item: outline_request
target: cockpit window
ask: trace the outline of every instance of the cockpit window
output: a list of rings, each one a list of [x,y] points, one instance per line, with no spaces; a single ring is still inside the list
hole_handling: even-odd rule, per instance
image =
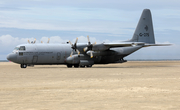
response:
[[[26,50],[25,47],[26,46],[20,46],[19,50]]]
[[[19,50],[19,47],[15,47],[14,50]]]

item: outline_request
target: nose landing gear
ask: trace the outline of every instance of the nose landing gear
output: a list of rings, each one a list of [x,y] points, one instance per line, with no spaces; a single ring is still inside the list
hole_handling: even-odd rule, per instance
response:
[[[21,64],[20,67],[22,68],[26,68],[27,66],[27,64]]]

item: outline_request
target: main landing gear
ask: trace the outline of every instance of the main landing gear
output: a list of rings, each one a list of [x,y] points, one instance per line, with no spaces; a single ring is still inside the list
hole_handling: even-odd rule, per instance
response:
[[[26,68],[27,66],[27,64],[21,64],[20,67],[22,68]]]
[[[68,69],[69,68],[72,68],[73,65],[69,64],[67,64]]]
[[[88,65],[84,66],[86,65],[81,65],[81,66],[78,64],[73,65],[71,64],[67,64],[68,69],[69,68],[73,68],[71,67],[74,66],[74,68],[80,68],[78,67],[82,68],[86,68],[84,67],[91,68],[92,66],[93,65]]]

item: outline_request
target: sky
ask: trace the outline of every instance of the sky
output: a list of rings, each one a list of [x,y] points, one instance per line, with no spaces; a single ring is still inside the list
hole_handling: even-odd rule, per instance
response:
[[[0,3],[0,60],[6,60],[7,53],[11,53],[16,45],[27,43],[27,40],[33,41],[36,37],[38,43],[42,42],[47,42],[50,37],[50,43],[64,43],[70,40],[70,41],[74,42],[78,36],[78,43],[87,43],[87,38],[85,37],[89,34],[91,42],[95,42],[99,43],[106,42],[118,42],[126,40],[131,39],[143,10],[147,8],[151,10],[153,22],[155,38],[157,43],[164,43],[173,44],[172,46],[160,47],[150,47],[141,49],[125,58],[126,59],[180,59],[180,1],[178,0],[136,0],[122,0],[124,1],[116,0],[67,0],[63,1],[59,0],[1,0]]]

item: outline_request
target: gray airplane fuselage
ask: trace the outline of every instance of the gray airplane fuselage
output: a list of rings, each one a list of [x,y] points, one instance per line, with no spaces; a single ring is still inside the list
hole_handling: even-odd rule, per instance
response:
[[[112,48],[108,50],[101,52],[103,51],[97,51],[93,53],[95,57],[91,58],[87,54],[83,53],[79,55],[74,51],[74,55],[71,57],[70,58],[70,54],[72,50],[71,46],[68,44],[20,44],[22,45],[18,45],[15,50],[7,56],[7,60],[8,58],[9,60],[19,64],[25,64],[40,65],[59,64],[73,64],[80,63],[81,60],[93,61],[94,64],[102,64],[115,63],[121,61],[122,58],[141,48],[142,48],[142,46],[124,47]],[[81,44],[83,45],[78,45],[78,49],[81,51],[86,45],[87,44]],[[25,49],[24,50],[20,49],[22,50],[16,49],[21,47],[25,47]]]

